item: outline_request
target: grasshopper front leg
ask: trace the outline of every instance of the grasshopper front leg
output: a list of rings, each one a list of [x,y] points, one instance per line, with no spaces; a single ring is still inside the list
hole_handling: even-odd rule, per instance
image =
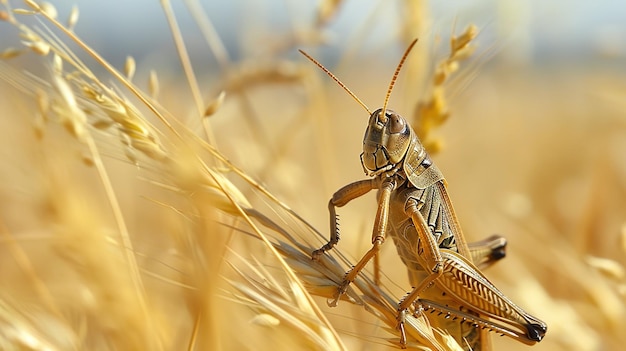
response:
[[[335,192],[329,201],[328,207],[329,211],[330,227],[330,238],[328,242],[319,249],[312,252],[312,260],[318,260],[323,253],[332,249],[339,242],[339,228],[337,220],[336,207],[342,207],[352,200],[364,195],[376,187],[375,179],[367,179],[348,184]]]
[[[373,257],[378,253],[380,246],[384,243],[387,231],[390,197],[392,192],[396,187],[396,182],[391,178],[384,179],[380,187],[380,192],[377,213],[374,224],[372,236],[372,247],[346,275],[343,281],[340,285],[335,296],[329,303],[330,306],[336,306],[341,296],[346,292],[349,285],[356,277],[369,261]],[[331,240],[323,247],[313,253],[314,257],[319,251],[323,252],[331,248],[338,240],[338,235],[333,236],[332,233],[337,233],[336,219],[333,224],[334,210],[334,206],[328,208],[331,209],[331,224],[335,231],[331,232]],[[347,189],[354,184],[360,184],[363,182],[358,182],[349,185],[339,190],[336,194],[340,193],[342,190]],[[365,189],[365,185],[360,185],[361,195],[366,193]],[[342,202],[335,202],[345,205],[349,200]],[[375,187],[373,179],[370,190]],[[331,201],[332,205],[335,198],[334,195]]]

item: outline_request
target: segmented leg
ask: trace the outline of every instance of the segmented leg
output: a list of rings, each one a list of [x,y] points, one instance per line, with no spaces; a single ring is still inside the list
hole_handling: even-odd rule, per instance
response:
[[[441,273],[433,273],[428,277],[417,287],[413,289],[399,305],[399,311],[407,310],[412,303],[418,299],[420,294],[433,282],[438,288],[459,300],[475,311],[489,316],[501,322],[523,330],[525,335],[520,337],[531,343],[539,341],[543,338],[547,328],[543,322],[530,315],[515,304],[497,289],[469,260],[455,252],[443,249],[441,255],[443,261]],[[403,320],[399,319],[399,328],[403,330]]]
[[[526,337],[532,341],[540,341],[545,333],[547,327],[543,322],[528,314],[510,300],[495,287],[468,259],[453,251],[438,248],[429,230],[428,225],[418,210],[418,204],[416,200],[410,199],[407,203],[407,213],[413,221],[423,249],[424,267],[432,272],[399,303],[398,326],[403,340],[404,328],[404,321],[402,317],[411,304],[418,299],[420,294],[433,283],[440,289],[463,302],[476,311],[488,315],[505,323],[509,323],[517,327],[526,328]]]
[[[378,253],[374,255],[374,269],[373,267],[374,274],[373,278],[375,286],[380,286],[380,278],[381,272],[380,274],[381,269],[380,260],[380,256]]]
[[[438,287],[475,309],[497,320],[525,329],[527,338],[531,341],[537,342],[543,338],[547,328],[544,323],[526,312],[514,303],[497,289],[469,260],[455,252],[447,250],[441,250],[444,258],[444,273],[436,282]]]
[[[378,207],[372,235],[372,247],[359,261],[350,271],[348,271],[342,283],[341,283],[333,300],[329,301],[329,306],[336,306],[339,299],[346,291],[349,285],[356,277],[369,261],[373,257],[378,253],[380,246],[384,243],[387,231],[389,208],[389,204],[391,193],[396,187],[395,181],[391,179],[387,179],[382,183],[380,191]]]
[[[481,270],[490,266],[506,256],[506,248],[507,242],[505,238],[498,235],[493,235],[485,239],[475,242],[469,243],[468,246],[470,251],[472,262]]]
[[[348,184],[334,193],[328,204],[330,224],[330,240],[318,250],[313,251],[312,255],[312,259],[317,260],[325,252],[333,248],[339,240],[339,229],[337,221],[336,207],[342,207],[354,199],[364,195],[376,187],[375,179],[367,179]]]

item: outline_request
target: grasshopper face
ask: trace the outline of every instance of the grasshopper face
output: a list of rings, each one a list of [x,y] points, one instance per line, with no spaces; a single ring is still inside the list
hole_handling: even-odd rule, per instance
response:
[[[363,152],[361,155],[361,162],[366,174],[371,176],[375,176],[393,169],[402,161],[409,147],[411,140],[411,131],[410,127],[403,117],[391,110],[387,109],[383,116],[381,108],[371,114],[364,138],[363,143]]]

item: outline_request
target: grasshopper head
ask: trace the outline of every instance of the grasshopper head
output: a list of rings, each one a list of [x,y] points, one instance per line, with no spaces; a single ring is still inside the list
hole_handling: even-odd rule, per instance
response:
[[[361,163],[367,175],[374,176],[386,172],[396,167],[403,159],[409,147],[411,140],[411,131],[410,127],[403,117],[391,110],[387,110],[383,115],[381,108],[371,114],[364,138],[363,143],[363,152],[361,155]]]
[[[406,50],[399,63],[389,85],[384,102],[383,107],[371,113],[367,106],[337,78],[326,68],[310,56],[301,50],[300,52],[324,71],[334,80],[358,103],[370,114],[369,124],[364,136],[363,147],[363,152],[361,155],[361,162],[365,173],[371,176],[376,176],[386,172],[395,171],[401,166],[401,162],[405,156],[411,144],[413,131],[403,117],[390,110],[386,109],[392,90],[401,68],[411,50],[418,40],[414,39]]]

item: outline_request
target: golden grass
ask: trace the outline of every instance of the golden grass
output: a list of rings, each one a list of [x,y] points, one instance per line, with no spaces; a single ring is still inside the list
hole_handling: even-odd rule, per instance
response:
[[[397,347],[395,307],[409,289],[406,271],[389,243],[382,253],[382,286],[375,286],[371,266],[356,280],[336,309],[324,306],[347,269],[368,247],[374,198],[342,208],[342,241],[319,262],[310,261],[310,252],[327,240],[327,198],[340,186],[363,177],[357,160],[367,116],[342,91],[300,56],[287,60],[279,54],[318,45],[328,24],[342,12],[343,1],[322,1],[308,30],[269,45],[275,50],[270,60],[231,62],[207,17],[195,11],[209,46],[215,53],[224,75],[212,86],[205,87],[195,73],[169,2],[163,4],[186,78],[163,86],[158,67],[145,67],[130,56],[123,67],[114,68],[73,31],[79,19],[76,7],[68,14],[57,14],[52,5],[1,1],[0,20],[18,29],[23,48],[1,48],[0,75],[2,82],[0,132],[3,182],[0,191],[0,349],[37,350],[391,349]],[[435,158],[450,184],[451,196],[470,241],[498,231],[509,239],[509,257],[486,273],[500,289],[530,312],[548,322],[548,335],[534,350],[619,350],[625,343],[626,313],[624,164],[623,84],[610,72],[568,72],[568,83],[558,71],[515,71],[505,67],[480,70],[471,90],[446,102],[450,76],[469,55],[477,29],[452,33],[451,50],[442,60],[425,60],[425,51],[415,53],[415,61],[429,63],[418,68],[407,62],[408,73],[402,74],[390,104],[396,111],[416,111],[414,124],[433,151],[440,151],[443,137],[448,147]],[[334,72],[369,105],[381,101],[395,62],[353,56],[349,67]],[[453,350],[459,347],[441,331],[429,328],[427,316],[408,317],[409,347]],[[425,19],[407,15],[395,28],[397,56]],[[528,347],[494,335],[494,349],[516,350]],[[428,82],[423,93],[408,89],[425,76]],[[454,117],[435,137],[431,132],[445,121],[452,110]],[[34,16],[43,20],[36,27],[23,20]],[[427,48],[429,37],[420,32],[420,44]],[[21,70],[27,61],[32,69],[37,75]],[[417,2],[406,2],[414,14]]]

